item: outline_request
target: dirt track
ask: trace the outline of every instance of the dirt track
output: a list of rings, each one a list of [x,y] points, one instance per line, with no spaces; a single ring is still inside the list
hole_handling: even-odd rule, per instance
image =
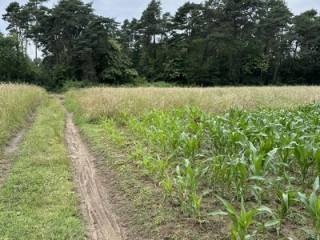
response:
[[[79,132],[73,121],[72,114],[67,113],[65,136],[69,151],[75,171],[75,177],[78,187],[78,191],[80,195],[83,214],[86,219],[88,228],[88,239],[93,240],[123,240],[123,234],[112,212],[112,208],[108,202],[107,198],[107,194],[96,171],[95,164],[95,158],[89,151],[86,145],[82,140]]]
[[[11,139],[5,147],[4,150],[3,158],[1,159],[0,160],[0,186],[2,185],[4,181],[10,170],[11,164],[11,160],[12,156],[16,151],[24,136],[26,131],[26,129],[22,129]]]

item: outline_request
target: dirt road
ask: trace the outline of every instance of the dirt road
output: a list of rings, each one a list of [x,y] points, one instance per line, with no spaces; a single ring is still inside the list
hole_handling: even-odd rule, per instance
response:
[[[91,154],[86,145],[82,140],[79,132],[73,121],[72,114],[68,113],[67,115],[65,134],[66,141],[75,171],[75,179],[78,186],[78,190],[81,200],[81,206],[83,214],[86,219],[88,228],[88,240],[123,240],[123,234],[112,211],[112,206],[108,203],[107,194],[97,173],[95,165],[95,157]]]

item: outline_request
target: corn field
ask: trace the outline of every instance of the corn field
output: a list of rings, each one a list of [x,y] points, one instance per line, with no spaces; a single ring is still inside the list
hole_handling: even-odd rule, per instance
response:
[[[147,111],[127,112],[125,108],[119,109],[123,114],[102,114],[101,108],[107,109],[109,105],[103,103],[98,108],[99,114],[94,114],[95,107],[90,108],[90,115],[85,114],[88,104],[83,102],[89,95],[73,92],[68,95],[69,105],[78,110],[78,114],[86,121],[90,118],[103,127],[116,144],[126,146],[131,138],[130,156],[141,170],[146,172],[163,190],[163,199],[179,207],[182,215],[200,222],[215,221],[222,218],[229,227],[229,237],[233,240],[258,239],[320,239],[320,117],[320,105],[309,100],[309,104],[291,105],[288,99],[277,107],[269,106],[267,102],[245,111],[244,106],[231,106],[222,113],[205,110],[201,105],[171,106],[167,108],[150,107]]]

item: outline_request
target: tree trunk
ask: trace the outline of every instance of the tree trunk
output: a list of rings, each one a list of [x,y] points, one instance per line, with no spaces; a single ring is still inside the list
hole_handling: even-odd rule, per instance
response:
[[[38,45],[36,41],[35,43],[35,58],[37,61],[38,57]]]
[[[278,75],[280,67],[281,62],[279,60],[275,67],[273,75],[273,84],[277,82],[278,78]]]

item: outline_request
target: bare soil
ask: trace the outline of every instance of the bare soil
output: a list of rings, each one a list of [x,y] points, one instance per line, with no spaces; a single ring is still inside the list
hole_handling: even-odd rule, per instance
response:
[[[36,111],[30,114],[27,118],[26,125],[25,127],[17,131],[13,136],[8,142],[4,148],[3,150],[3,154],[0,154],[0,187],[1,187],[9,173],[11,168],[13,155],[14,155],[23,139],[25,134],[27,130],[32,124],[34,120],[36,115]]]
[[[1,159],[0,160],[0,186],[2,185],[8,175],[9,174],[12,163],[11,159],[12,159],[13,154],[15,153],[18,148],[19,144],[21,143],[26,131],[26,129],[22,129],[16,134],[11,139],[5,147],[4,150],[4,152]]]
[[[123,229],[121,229],[108,198],[108,191],[104,188],[103,180],[99,175],[95,166],[96,160],[95,156],[91,154],[86,144],[81,138],[78,128],[74,125],[72,114],[67,113],[66,127],[65,132],[65,137],[68,148],[74,167],[74,175],[81,201],[81,209],[87,223],[88,235],[88,240],[120,240],[124,239],[124,234]]]

